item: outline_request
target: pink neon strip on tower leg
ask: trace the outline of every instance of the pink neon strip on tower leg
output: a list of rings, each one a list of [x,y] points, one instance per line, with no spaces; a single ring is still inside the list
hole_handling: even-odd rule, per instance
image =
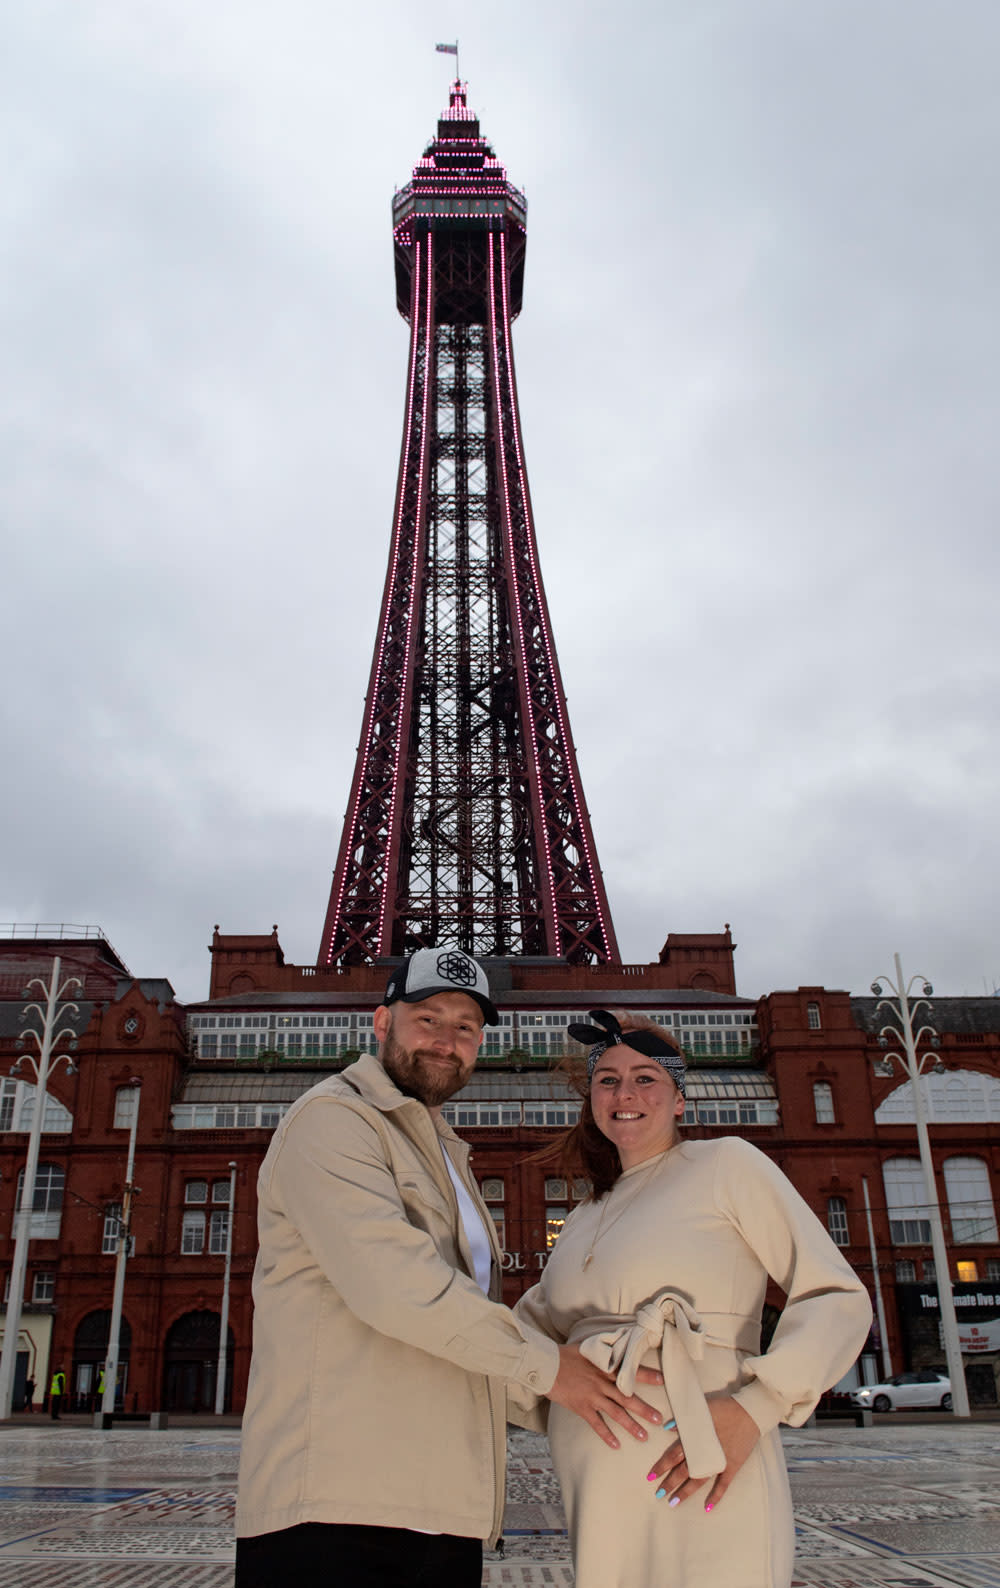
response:
[[[531,765],[529,771],[536,790],[536,801],[539,820],[536,824],[538,844],[543,854],[547,879],[545,909],[548,941],[558,949],[559,938],[554,879],[547,826],[544,819],[544,793],[535,748],[535,720],[523,643],[523,619],[515,571],[515,556],[503,442],[504,434],[499,368],[496,352],[496,296],[494,235],[489,233],[489,311],[496,417],[505,532],[508,549],[508,564],[511,574],[509,585],[510,596],[515,608],[515,621],[512,627],[512,634],[519,653],[523,684],[523,697],[529,720]]]
[[[504,327],[510,407],[512,418],[512,437],[516,452],[525,520],[526,540],[536,587],[539,593],[539,621],[553,679],[555,707],[565,748],[567,774],[570,782],[579,835],[585,851],[594,899],[605,948],[611,958],[616,957],[616,945],[612,942],[608,922],[601,913],[598,886],[599,871],[588,833],[588,822],[585,818],[583,800],[568,723],[563,707],[564,698],[555,650],[551,635],[537,555],[528,488],[519,428],[519,412],[513,385],[513,363],[509,317],[505,314]],[[500,234],[502,277],[506,281],[506,235]]]
[[[381,909],[377,937],[378,953],[385,954],[391,946],[386,944],[386,920],[390,910],[390,891],[393,887],[399,850],[399,836],[396,829],[396,811],[402,795],[401,784],[406,779],[402,775],[408,748],[410,709],[409,695],[412,670],[414,624],[422,598],[423,576],[423,511],[428,461],[429,409],[432,386],[433,336],[433,234],[428,231],[426,249],[426,284],[423,340],[425,349],[423,406],[417,499],[414,518],[413,577],[407,623],[403,673],[400,686],[400,706],[395,749],[396,757],[386,838],[386,856]],[[393,897],[391,914],[395,915],[395,901]]]

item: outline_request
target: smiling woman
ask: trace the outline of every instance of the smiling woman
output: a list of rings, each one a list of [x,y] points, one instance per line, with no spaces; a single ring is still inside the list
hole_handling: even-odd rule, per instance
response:
[[[590,1450],[559,1406],[519,1399],[513,1418],[533,1427],[547,1426],[570,1523],[578,1588],[629,1588],[652,1581],[684,1582],[690,1588],[786,1588],[791,1580],[793,1537],[789,1494],[777,1424],[805,1422],[821,1392],[844,1373],[864,1341],[872,1314],[866,1293],[821,1225],[770,1160],[740,1138],[684,1141],[678,1131],[686,1084],[684,1059],[664,1029],[620,1011],[593,1011],[591,1027],[569,1026],[570,1036],[592,1044],[580,1123],[563,1139],[563,1173],[589,1175],[594,1193],[568,1216],[539,1284],[518,1302],[517,1315],[559,1342],[573,1343],[628,1391],[640,1367],[660,1369],[664,1388],[643,1391],[663,1417],[666,1437],[653,1449]],[[784,1290],[788,1300],[766,1355],[760,1352],[760,1322],[769,1276]]]
[[[684,1111],[685,1100],[675,1081],[655,1060],[636,1053],[623,1041],[606,1050],[597,1060],[591,1080],[590,1103],[595,1126],[617,1150],[623,1172],[672,1147],[679,1138],[677,1123]]]

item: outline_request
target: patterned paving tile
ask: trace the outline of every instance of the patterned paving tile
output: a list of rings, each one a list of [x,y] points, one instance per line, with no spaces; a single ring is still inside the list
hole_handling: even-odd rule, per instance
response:
[[[132,1498],[147,1492],[140,1488],[118,1488],[78,1486],[74,1487],[56,1485],[6,1484],[0,1486],[0,1501],[44,1502],[56,1505],[75,1505],[114,1504]]]
[[[977,1556],[965,1556],[949,1557],[946,1566],[939,1562],[918,1562],[930,1570],[942,1573],[941,1581],[962,1588],[1000,1588],[1000,1559],[991,1555]]]
[[[539,1530],[556,1530],[564,1532],[566,1528],[565,1516],[561,1506],[550,1506],[539,1504],[522,1504],[509,1501],[506,1507],[504,1519],[504,1533]]]
[[[858,1542],[900,1555],[943,1556],[966,1553],[996,1553],[1000,1561],[1000,1522],[966,1519],[954,1521],[943,1520],[933,1523],[866,1522],[855,1527],[837,1527],[833,1530]]]
[[[484,1565],[483,1580],[484,1588],[572,1588],[574,1579],[571,1566],[565,1565],[545,1565],[532,1562],[511,1561],[500,1564],[491,1562]]]
[[[871,1551],[863,1545],[829,1530],[803,1525],[796,1515],[795,1538],[795,1557],[797,1561],[871,1556]]]
[[[503,1556],[487,1555],[488,1560],[524,1561],[568,1563],[570,1559],[568,1539],[564,1531],[529,1535],[505,1534],[505,1551]]]
[[[137,1575],[134,1566],[81,1563],[54,1565],[48,1562],[38,1565],[27,1562],[5,1564],[0,1561],[0,1588],[232,1588],[233,1566],[143,1563],[141,1575]]]
[[[875,1500],[869,1497],[846,1497],[824,1504],[795,1498],[795,1517],[804,1521],[838,1525],[875,1522],[920,1522],[955,1521],[974,1517],[982,1520],[989,1516],[991,1508],[982,1500],[930,1499],[906,1498],[902,1494],[896,1499]]]
[[[910,1564],[882,1561],[852,1561],[846,1564],[823,1562],[795,1567],[792,1580],[792,1588],[930,1588],[939,1588],[950,1580],[935,1574],[926,1573]]]
[[[44,1534],[31,1542],[30,1553],[32,1557],[51,1556],[77,1558],[83,1556],[112,1557],[117,1560],[137,1558],[152,1559],[167,1557],[174,1560],[235,1561],[235,1547],[231,1528],[203,1529],[180,1526],[159,1526],[155,1528],[119,1527],[112,1522],[104,1526],[81,1529],[62,1529]]]
[[[168,1489],[162,1487],[151,1491],[145,1491],[141,1499],[135,1499],[116,1508],[115,1514],[116,1520],[142,1516],[150,1520],[162,1517],[193,1522],[201,1526],[215,1523],[232,1528],[235,1516],[236,1490],[208,1491],[202,1489],[184,1488]]]
[[[231,1588],[237,1430],[98,1431],[0,1428],[0,1588]],[[795,1582],[801,1588],[1000,1588],[1000,1424],[953,1430],[936,1425],[909,1429],[791,1431],[785,1436],[796,1506],[798,1547]],[[546,1444],[540,1436],[519,1432],[511,1436],[506,1555],[486,1558],[484,1581],[487,1588],[571,1588],[572,1578],[560,1499]]]

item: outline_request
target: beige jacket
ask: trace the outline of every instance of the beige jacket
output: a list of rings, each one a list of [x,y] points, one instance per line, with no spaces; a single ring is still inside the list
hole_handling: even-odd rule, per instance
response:
[[[259,1173],[259,1249],[254,1281],[254,1347],[243,1433],[236,1525],[239,1536],[274,1531],[306,1521],[394,1526],[494,1539],[502,1524],[507,1381],[544,1395],[558,1371],[558,1349],[482,1293],[472,1276],[472,1263],[442,1145],[482,1214],[494,1254],[492,1296],[499,1296],[499,1254],[493,1226],[468,1169],[468,1147],[418,1101],[402,1096],[376,1059],[368,1056],[311,1089],[289,1110],[276,1131]]]

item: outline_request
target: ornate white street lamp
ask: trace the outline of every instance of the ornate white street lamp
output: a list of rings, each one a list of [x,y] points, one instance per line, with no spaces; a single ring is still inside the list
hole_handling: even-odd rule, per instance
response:
[[[227,1367],[228,1326],[232,1248],[235,1211],[235,1190],[237,1165],[235,1161],[230,1161],[230,1186],[225,1255],[224,1275],[215,1402],[215,1415],[222,1415],[224,1408]]]
[[[877,1034],[881,1046],[887,1050],[892,1042],[903,1048],[894,1055],[903,1059],[914,1099],[916,1125],[934,1255],[940,1315],[955,1417],[969,1417],[970,1413],[947,1250],[945,1242],[920,1077],[930,1053],[917,1054],[922,1042],[934,1051],[940,1047],[940,1040],[932,1025],[924,1018],[933,1011],[929,1001],[934,989],[924,976],[913,976],[905,983],[899,954],[894,955],[896,981],[884,975],[872,982],[872,992],[878,1000],[874,1014],[884,1009],[888,1018]],[[893,1056],[887,1055],[875,1064],[876,1072],[884,1076],[893,1074]],[[910,992],[915,983],[920,983],[922,996],[910,1003]],[[935,1055],[934,1071],[939,1074],[945,1067]],[[883,981],[891,988],[893,997],[883,995]],[[914,1018],[922,1022],[914,1032]]]
[[[111,1428],[116,1399],[125,1270],[129,1251],[132,1204],[136,1189],[133,1182],[139,1107],[142,1081],[140,1077],[131,1077],[129,1084],[133,1092],[126,1174],[121,1211],[118,1228],[118,1238],[108,1350],[104,1370],[104,1386],[99,1423],[104,1429]]]
[[[82,979],[72,975],[59,984],[61,959],[55,956],[48,984],[40,976],[29,980],[26,991],[39,988],[39,1000],[29,1002],[22,1013],[22,1022],[34,1018],[40,1022],[40,1030],[27,1024],[16,1046],[22,1049],[29,1038],[38,1047],[38,1057],[26,1052],[14,1062],[11,1074],[17,1074],[26,1061],[35,1071],[36,1095],[19,1207],[15,1215],[15,1245],[0,1364],[0,1420],[11,1416],[18,1342],[33,1212],[34,1194],[50,1069],[64,1059],[69,1075],[76,1070],[70,1051],[56,1052],[64,1041],[70,1050],[76,1049],[78,1033],[74,1022],[80,1018],[79,1005],[66,997],[72,987],[83,990]]]

